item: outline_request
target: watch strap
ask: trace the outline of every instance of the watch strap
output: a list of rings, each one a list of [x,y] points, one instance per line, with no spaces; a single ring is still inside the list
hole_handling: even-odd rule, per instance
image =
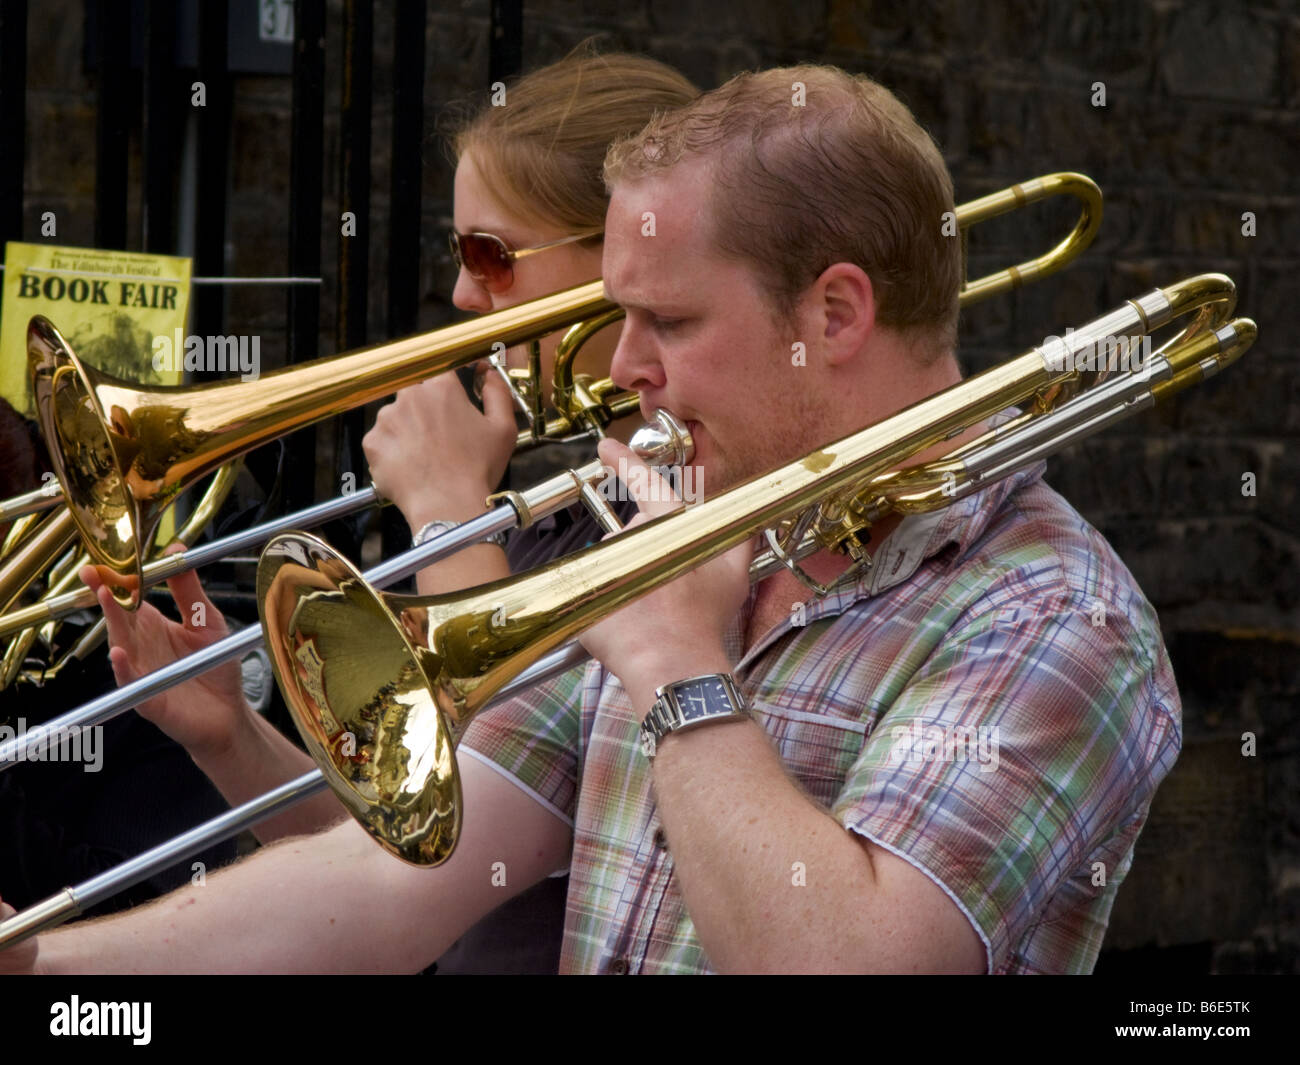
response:
[[[640,738],[643,751],[650,760],[655,757],[658,745],[667,734],[715,722],[750,717],[748,708],[731,675],[726,673],[702,675],[673,682],[656,689],[656,700],[640,726]]]
[[[419,547],[434,537],[457,528],[461,523],[448,520],[435,520],[427,523],[419,529],[412,538],[412,547]],[[482,542],[495,544],[504,550],[506,546],[506,537],[504,532],[498,532],[483,537]]]

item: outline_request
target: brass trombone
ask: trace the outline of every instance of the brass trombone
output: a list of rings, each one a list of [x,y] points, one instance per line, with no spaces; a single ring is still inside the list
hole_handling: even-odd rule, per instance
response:
[[[80,583],[79,570],[91,560],[85,551],[71,551],[48,572],[45,595],[35,607],[0,615],[0,636],[15,634],[0,657],[0,692],[16,680],[23,668],[28,653],[38,637],[52,647],[57,620],[87,606],[97,605],[92,592],[83,585],[80,594],[68,591],[74,583]],[[194,510],[173,540],[190,547],[215,516],[235,485],[242,461],[236,460],[218,469]],[[107,623],[102,617],[77,637],[74,643],[54,662],[40,670],[38,683],[42,685],[52,680],[72,661],[82,660],[101,643],[107,634]],[[170,561],[185,554],[164,556],[155,551],[155,560],[144,567],[166,567]],[[11,602],[22,592],[21,587],[8,599],[9,591],[0,586],[0,602]],[[65,517],[69,527],[72,519],[65,508],[50,519]],[[61,593],[65,610],[51,610],[49,605],[59,603]],[[8,580],[8,569],[0,577]]]
[[[112,593],[124,606],[137,607],[142,588],[141,547],[152,540],[164,507],[206,472],[288,432],[488,355],[498,343],[507,347],[533,339],[614,307],[603,295],[600,281],[592,283],[442,330],[272,372],[256,380],[219,383],[183,388],[136,387],[82,364],[49,320],[37,315],[28,326],[27,347],[38,416],[70,513],[93,560],[116,575]]]
[[[90,540],[96,562],[125,561],[128,571],[114,592],[129,605],[136,604],[143,589],[186,570],[262,542],[277,532],[329,520],[378,501],[372,488],[322,504],[219,541],[138,567],[139,530],[149,539],[164,505],[212,465],[298,426],[479,357],[498,346],[536,338],[580,318],[557,348],[553,396],[558,415],[548,422],[543,415],[538,351],[534,344],[528,371],[508,371],[494,358],[495,368],[507,377],[530,423],[518,444],[600,428],[637,406],[636,396],[574,372],[574,357],[585,338],[622,316],[594,283],[442,330],[281,371],[256,382],[236,382],[178,389],[136,388],[81,365],[50,323],[37,317],[29,329],[29,349],[45,432],[72,507],[46,520],[66,537],[67,514],[100,538]],[[957,207],[956,214],[962,234],[981,221],[1047,197],[1064,194],[1078,198],[1082,208],[1073,229],[1054,249],[1028,262],[965,284],[959,300],[964,306],[1058,269],[1079,255],[1094,237],[1101,215],[1101,191],[1084,175],[1062,173],[1045,176]],[[0,679],[11,678],[31,642],[31,629],[95,604],[89,588],[67,591],[71,576],[37,603],[0,616],[0,636],[23,633],[7,650]],[[30,563],[14,581],[20,589],[40,567]],[[89,645],[83,638],[73,650],[84,654]],[[31,492],[24,505],[42,501]]]
[[[309,411],[293,418],[274,395],[254,405],[245,382],[191,389],[133,389],[81,367],[50,324],[38,330],[33,360],[40,375],[61,379],[83,424],[83,436],[67,435],[73,471],[87,452],[103,459],[95,474],[113,490],[107,500],[119,513],[115,527],[133,533],[144,516],[155,521],[163,503],[191,481],[175,453],[187,454],[191,469],[231,453],[258,432],[257,444],[324,414],[326,399],[302,395],[328,372],[336,387],[330,395],[337,411],[412,382],[420,366],[424,376],[485,354],[496,343],[510,344],[555,330],[573,318],[583,319],[569,329],[556,352],[553,400],[558,416],[547,422],[541,404],[539,353],[534,345],[528,371],[509,371],[494,357],[495,370],[505,375],[530,424],[517,443],[600,428],[638,405],[635,395],[618,391],[608,379],[596,382],[574,371],[575,354],[589,335],[622,317],[622,310],[604,300],[595,283],[427,335],[316,362],[267,377]],[[1050,196],[1068,194],[1080,200],[1081,212],[1071,232],[1053,250],[1020,266],[965,284],[959,300],[964,306],[1060,268],[1079,255],[1095,236],[1101,213],[1101,190],[1084,175],[1062,173],[1045,176],[957,207],[956,215],[963,232],[978,222]],[[130,575],[128,601],[136,601],[144,588],[232,551],[263,542],[276,532],[330,519],[377,501],[371,489],[275,521],[204,547],[163,558]],[[0,617],[0,637],[25,631],[95,603],[89,590],[81,587]],[[102,421],[105,408],[129,428],[171,423],[171,435],[157,431],[149,438],[157,451],[117,463],[115,448],[125,455],[127,437]],[[227,421],[246,435],[212,429],[203,437],[185,406],[192,398],[200,417]],[[171,462],[164,477],[149,482],[151,495],[132,486],[141,467],[161,467],[164,458]],[[93,702],[102,722],[125,708],[123,691]],[[363,396],[337,396],[355,387],[368,389]],[[103,494],[90,494],[88,502],[104,508]],[[182,422],[192,429],[183,439],[174,429]],[[391,356],[401,363],[379,369]],[[46,428],[47,440],[63,440]]]
[[[61,923],[109,896],[320,791],[328,780],[348,809],[387,850],[417,864],[436,864],[451,854],[460,827],[460,794],[453,744],[476,710],[583,662],[585,651],[563,641],[616,608],[749,537],[759,529],[776,530],[750,570],[756,580],[830,545],[853,552],[866,528],[890,512],[914,513],[939,509],[1211,376],[1236,360],[1256,339],[1250,319],[1228,320],[1235,301],[1234,285],[1223,275],[1200,275],[1129,302],[1063,340],[1058,338],[778,470],[524,576],[441,597],[377,595],[362,576],[322,542],[305,534],[281,537],[265,550],[258,579],[262,621],[282,690],[319,768],[77,887],[69,888],[0,924],[0,949]],[[1115,334],[1141,336],[1186,314],[1194,320],[1134,371],[1111,375],[1078,368],[1076,356]],[[934,462],[908,466],[905,459],[1013,404],[1025,404],[1023,413]],[[429,544],[384,566],[421,567]],[[145,678],[129,686],[134,703],[162,689]],[[193,677],[203,652],[164,670]],[[0,763],[14,756],[14,743],[0,750]]]
[[[603,298],[599,281],[435,332],[283,369],[255,381],[219,383],[185,388],[139,388],[83,365],[47,319],[34,317],[28,329],[28,352],[39,419],[71,515],[93,560],[118,576],[111,589],[121,604],[134,608],[143,589],[140,545],[150,541],[164,507],[205,472],[261,444],[314,421],[370,401],[422,379],[488,355],[496,344],[511,346],[585,320],[585,334],[617,320],[623,312]],[[1081,201],[1080,217],[1066,238],[1044,256],[962,285],[963,306],[1061,269],[1090,245],[1100,222],[1102,197],[1097,185],[1083,175],[1059,172],[959,206],[954,213],[962,236],[978,222],[1054,195],[1070,195]],[[520,442],[598,428],[637,406],[635,397],[573,372],[572,361],[557,360],[554,422],[545,421],[537,352],[528,371],[504,371],[530,424]]]
[[[137,560],[136,544],[151,542],[164,508],[182,491],[218,463],[286,432],[274,400],[256,408],[245,400],[257,382],[210,385],[191,389],[137,388],[81,365],[49,322],[33,318],[28,339],[39,338],[33,360],[39,409],[43,373],[60,382],[56,429],[78,424],[77,433],[56,437],[61,446],[50,449],[62,477],[68,469],[78,472],[81,507],[60,506],[40,519],[31,508],[68,498],[42,491],[15,498],[10,511],[31,514],[32,530],[16,529],[20,541],[0,568],[0,636],[13,636],[0,659],[0,690],[15,679],[39,630],[49,641],[52,622],[96,604],[94,595],[76,577],[86,562],[104,563],[103,554],[87,552],[61,563],[48,577],[46,593],[36,603],[14,610],[8,609],[75,536],[79,522],[84,537],[87,522],[118,546],[119,556]],[[469,363],[501,342],[484,339],[495,325],[506,343],[531,339],[534,370],[540,375],[538,338],[561,327],[585,307],[610,307],[595,282],[554,310],[555,296],[478,319],[468,341],[458,326],[270,375],[264,380],[292,378],[301,401],[318,404],[308,420],[356,405],[422,377]],[[260,545],[278,531],[331,520],[381,502],[374,489],[364,489],[200,547],[158,558],[132,573],[113,592],[126,606],[135,607],[144,588],[235,551]],[[547,436],[597,430],[636,406],[636,398],[586,389],[586,376],[575,373],[576,344],[562,340],[557,357],[569,395],[591,400],[562,412],[557,420],[520,434],[519,446],[528,446]],[[219,508],[233,482],[220,471],[177,540],[190,545]],[[263,432],[251,445],[203,443],[199,425],[223,418],[239,432]],[[70,659],[82,657],[99,644],[105,630],[102,621],[86,631],[60,660],[40,675],[41,682],[52,678]],[[349,370],[380,391],[343,396]],[[335,389],[335,404],[310,392],[327,374]],[[402,365],[415,376],[385,390],[375,380],[389,380]],[[142,489],[135,475],[150,468],[169,471]],[[159,431],[156,423],[170,419],[185,429]],[[88,427],[102,433],[97,443],[83,435]],[[109,422],[95,422],[106,406],[113,412]],[[86,463],[100,463],[91,479],[85,477]],[[97,391],[75,395],[90,380]],[[427,373],[417,371],[424,361],[434,365]],[[132,462],[118,459],[135,448]],[[398,365],[384,366],[390,352]],[[512,379],[515,390],[528,387]],[[129,441],[132,431],[143,441]]]
[[[32,526],[13,531],[18,544],[0,568],[0,636],[14,636],[0,661],[0,689],[14,679],[39,631],[51,637],[50,623],[96,603],[86,587],[72,588],[88,555],[66,560],[50,578],[42,600],[19,609],[8,609],[72,538],[74,522],[92,533],[93,560],[121,574],[114,595],[134,607],[144,589],[187,570],[261,543],[276,533],[327,521],[380,501],[369,488],[209,544],[138,566],[138,543],[151,539],[163,507],[203,472],[221,460],[300,425],[484,354],[485,347],[535,338],[581,317],[557,347],[552,400],[557,415],[548,420],[544,414],[539,351],[534,342],[527,370],[507,371],[497,355],[491,363],[505,378],[528,422],[516,446],[595,431],[637,408],[637,396],[575,371],[575,357],[586,338],[622,317],[622,310],[601,299],[596,283],[577,290],[413,338],[280,371],[258,382],[207,385],[189,389],[136,388],[81,365],[50,323],[33,318],[30,345],[38,394],[49,393],[41,406],[43,427],[63,482],[74,481],[72,495],[41,490],[0,503],[0,515],[18,516]],[[1072,230],[1055,248],[1035,259],[963,285],[960,301],[964,306],[1062,268],[1092,242],[1101,218],[1101,192],[1088,177],[1060,172],[960,205],[955,212],[962,236],[976,223],[1051,196],[1069,194],[1080,201],[1080,214]],[[79,639],[70,654],[83,656],[102,636],[102,624]],[[81,501],[40,519],[20,517],[68,498]],[[287,390],[310,410],[289,413],[280,402]],[[335,389],[327,396],[311,395],[326,375]],[[209,515],[220,506],[205,499],[193,517]],[[202,529],[191,520],[182,538],[189,542]],[[389,359],[397,359],[407,376],[398,383]],[[47,680],[68,660],[67,655],[42,675]],[[256,401],[252,389],[273,386]]]
[[[593,383],[587,375],[577,373],[575,363],[581,346],[598,330],[621,316],[621,310],[614,310],[577,323],[568,329],[556,348],[552,398],[558,413],[548,421],[542,416],[539,348],[535,341],[530,346],[531,365],[528,371],[508,371],[498,354],[488,359],[494,369],[505,377],[518,405],[539,413],[517,437],[517,450],[545,441],[561,441],[593,432],[600,434],[608,423],[638,410],[638,396],[614,388],[608,381]],[[185,572],[219,560],[233,553],[262,545],[275,534],[295,528],[313,527],[384,502],[373,487],[367,487],[197,547],[155,559],[141,568],[140,591]],[[32,605],[0,614],[0,638],[97,606],[95,596],[84,585],[69,591],[65,585]],[[531,322],[528,310],[533,303],[509,309],[515,316]],[[426,335],[431,341],[445,332],[441,330]],[[4,571],[0,571],[0,592],[4,586]],[[484,323],[494,315],[477,320]]]
[[[1060,441],[1072,440],[1117,401],[1120,416],[1218,371],[1253,342],[1256,326],[1245,318],[1229,323],[1236,292],[1229,278],[1208,273],[1147,294],[1090,323],[1069,337],[1043,345],[770,473],[518,577],[443,596],[376,594],[347,561],[313,536],[287,534],[268,543],[258,570],[258,595],[267,646],[279,685],[308,749],[349,811],[390,853],[416,864],[439,864],[453,852],[460,829],[460,786],[453,745],[472,717],[510,680],[603,616],[766,529],[775,560],[796,570],[799,557],[822,550],[842,551],[854,559],[850,573],[869,565],[864,532],[893,508],[924,509],[952,501],[936,481],[973,491]],[[1139,337],[1186,314],[1192,322],[1150,357],[1150,366],[1115,378],[1079,367],[1079,356],[1112,336]],[[1010,431],[995,429],[940,463],[907,470],[908,459],[1013,405],[1029,405]]]

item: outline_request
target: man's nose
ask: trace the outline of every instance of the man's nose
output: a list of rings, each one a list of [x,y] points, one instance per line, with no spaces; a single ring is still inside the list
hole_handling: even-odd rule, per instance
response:
[[[629,317],[624,322],[610,365],[610,377],[614,384],[621,389],[642,392],[663,386],[665,382],[663,367],[652,344],[641,326]]]

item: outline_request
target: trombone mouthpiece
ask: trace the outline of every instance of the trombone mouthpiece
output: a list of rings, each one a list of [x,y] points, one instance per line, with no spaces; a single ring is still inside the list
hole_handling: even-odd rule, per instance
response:
[[[692,460],[694,451],[693,439],[685,424],[669,411],[661,408],[656,410],[651,421],[634,432],[629,442],[630,446],[644,462],[653,467],[674,466],[684,466]]]

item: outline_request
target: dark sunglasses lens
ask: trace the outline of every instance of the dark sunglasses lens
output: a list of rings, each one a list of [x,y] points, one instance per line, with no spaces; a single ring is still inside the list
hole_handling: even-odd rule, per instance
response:
[[[470,234],[459,237],[459,246],[465,267],[471,276],[492,288],[507,288],[512,280],[512,266],[507,249],[499,240],[481,234]]]

